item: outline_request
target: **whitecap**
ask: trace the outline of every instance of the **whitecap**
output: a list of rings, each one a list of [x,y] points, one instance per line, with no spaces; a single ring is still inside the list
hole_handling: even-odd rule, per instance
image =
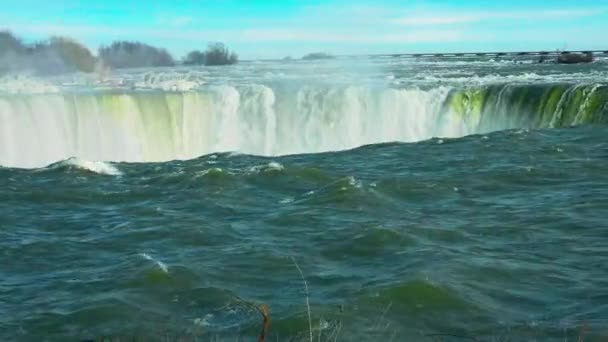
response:
[[[286,168],[281,164],[277,162],[273,161],[267,164],[259,165],[254,166],[249,169],[250,172],[255,173],[271,171],[282,171]]]
[[[97,174],[117,176],[122,175],[121,171],[110,163],[99,161],[92,161],[84,160],[76,158],[72,158],[67,160],[62,164],[72,166],[77,168],[83,170],[89,171]]]
[[[149,254],[145,253],[141,253],[140,255],[145,259],[154,262],[164,273],[168,273],[168,269],[167,265],[162,262],[151,257]]]
[[[194,325],[205,327],[207,327],[211,326],[211,322],[210,322],[214,317],[214,315],[212,314],[207,314],[202,318],[198,318],[194,319]]]
[[[362,186],[362,182],[358,180],[353,176],[349,176],[348,179],[348,184],[356,188],[361,188]]]
[[[196,177],[201,177],[205,176],[209,174],[219,174],[223,173],[223,169],[221,168],[210,168],[196,173]]]
[[[280,201],[281,204],[286,204],[293,203],[295,199],[292,197],[288,197],[286,198],[285,198],[281,200]]]

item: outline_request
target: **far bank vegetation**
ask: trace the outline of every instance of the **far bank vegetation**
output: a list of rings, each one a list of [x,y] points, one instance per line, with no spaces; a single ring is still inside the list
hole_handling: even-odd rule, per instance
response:
[[[89,73],[108,68],[116,69],[127,68],[169,67],[181,64],[186,65],[226,65],[238,63],[238,55],[230,50],[222,43],[211,43],[204,52],[196,50],[189,53],[178,62],[174,58],[166,49],[135,41],[115,41],[108,45],[104,45],[99,48],[96,56],[84,45],[69,37],[54,36],[46,40],[28,43],[8,31],[0,31],[0,75],[11,73],[20,73],[24,72],[39,75],[50,75],[74,72],[82,72]]]
[[[98,54],[99,58],[108,66],[114,68],[129,68],[152,67],[161,67],[174,66],[176,62],[167,50],[138,42],[121,41],[117,41],[108,46],[100,46]]]
[[[321,52],[315,52],[306,55],[301,58],[304,60],[315,60],[328,59],[332,59],[335,57],[327,53]]]
[[[195,50],[188,53],[183,62],[184,65],[204,65],[208,66],[227,65],[236,64],[238,61],[238,56],[236,53],[232,52],[222,43],[217,42],[211,44],[207,47],[206,51],[202,52],[198,50]]]
[[[30,70],[37,73],[54,74],[79,71],[86,72],[93,72],[98,62],[98,61],[86,47],[79,43],[67,37],[52,37],[45,41],[26,44],[20,39],[8,32],[0,32],[0,74]]]

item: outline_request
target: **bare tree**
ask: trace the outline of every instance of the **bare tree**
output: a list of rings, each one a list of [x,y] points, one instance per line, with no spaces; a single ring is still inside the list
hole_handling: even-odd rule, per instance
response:
[[[99,56],[106,65],[115,68],[157,67],[162,66],[174,66],[175,62],[173,58],[167,50],[138,42],[121,41],[117,41],[108,46],[102,46],[99,50]]]
[[[189,65],[205,65],[209,66],[220,65],[228,65],[238,63],[238,54],[231,52],[223,43],[217,42],[209,44],[205,52],[202,52],[198,50],[191,51],[184,59],[184,64]]]

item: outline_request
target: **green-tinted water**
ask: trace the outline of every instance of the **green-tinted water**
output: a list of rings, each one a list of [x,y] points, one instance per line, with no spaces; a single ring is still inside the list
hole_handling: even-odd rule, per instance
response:
[[[580,326],[585,325],[587,340],[598,340],[608,328],[608,269],[608,147],[605,126],[583,126],[576,128],[533,131],[513,130],[454,139],[435,139],[413,144],[378,144],[342,152],[266,158],[234,154],[214,154],[188,161],[133,164],[90,163],[74,159],[36,170],[0,169],[0,339],[7,341],[76,340],[106,335],[157,338],[184,336],[201,340],[256,340],[262,317],[250,305],[267,304],[270,314],[269,340],[308,340],[308,326],[304,286],[292,258],[296,259],[308,283],[314,340],[365,341],[502,340],[575,341]],[[548,90],[543,108],[554,106]]]
[[[608,150],[608,63],[604,60],[585,65],[523,64],[497,60],[452,61],[387,58],[341,58],[324,61],[256,61],[223,68],[183,68],[121,71],[97,78],[84,75],[63,75],[48,79],[0,78],[0,341],[72,341],[107,336],[139,337],[144,340],[255,341],[263,324],[256,305],[267,304],[271,316],[267,341],[309,341],[308,296],[314,341],[576,341],[584,330],[585,341],[601,341],[608,331]],[[306,279],[307,293],[296,263]]]

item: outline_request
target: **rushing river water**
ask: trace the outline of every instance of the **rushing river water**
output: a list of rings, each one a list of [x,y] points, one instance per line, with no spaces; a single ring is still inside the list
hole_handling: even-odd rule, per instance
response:
[[[91,339],[100,336],[136,336],[155,339],[186,337],[201,340],[256,340],[263,321],[255,306],[267,304],[270,321],[267,340],[309,341],[308,298],[314,341],[422,341],[501,340],[574,341],[584,332],[588,340],[601,339],[608,327],[608,62],[571,66],[485,61],[464,62],[412,61],[387,58],[319,61],[246,62],[234,67],[127,71],[101,76],[73,75],[42,79],[4,77],[0,83],[0,339],[4,341],[57,341]]]

